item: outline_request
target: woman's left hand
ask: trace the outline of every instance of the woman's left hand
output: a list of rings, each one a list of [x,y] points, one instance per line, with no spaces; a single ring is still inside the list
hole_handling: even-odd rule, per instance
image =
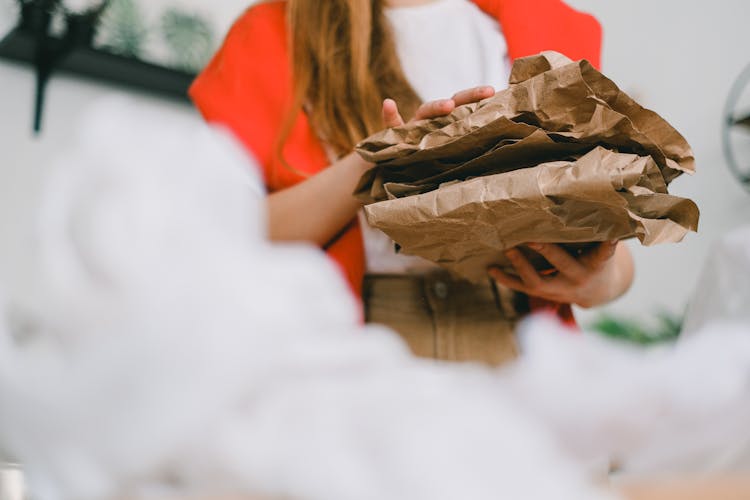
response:
[[[587,252],[577,257],[572,256],[561,246],[554,244],[528,243],[527,246],[544,257],[556,270],[550,275],[541,275],[518,248],[513,248],[505,252],[518,276],[509,275],[498,268],[490,268],[489,275],[503,286],[534,296],[561,303],[571,303],[587,308],[606,303],[620,296],[629,288],[633,278],[633,264],[631,255],[626,245],[615,242],[601,243]]]
[[[490,86],[480,86],[459,91],[450,98],[431,101],[423,104],[417,109],[414,116],[410,121],[440,117],[447,115],[453,111],[457,106],[477,102],[493,96],[495,92],[494,88]],[[383,122],[386,127],[396,127],[404,125],[405,123],[399,112],[397,103],[392,99],[385,99],[383,103],[382,110]]]

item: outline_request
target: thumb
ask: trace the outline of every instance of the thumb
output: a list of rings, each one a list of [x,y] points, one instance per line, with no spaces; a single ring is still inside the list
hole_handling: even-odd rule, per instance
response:
[[[393,127],[404,125],[404,122],[398,110],[398,107],[395,101],[388,98],[383,101],[382,111],[382,115],[384,126],[388,128]]]

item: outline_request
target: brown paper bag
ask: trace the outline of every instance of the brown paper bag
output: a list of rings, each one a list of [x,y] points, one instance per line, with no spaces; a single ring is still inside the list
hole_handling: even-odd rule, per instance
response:
[[[697,229],[698,208],[692,201],[667,194],[667,185],[653,157],[614,152],[601,147],[597,147],[576,161],[559,161],[448,184],[421,194],[402,196],[392,195],[392,199],[366,205],[365,211],[369,224],[380,229],[398,243],[401,253],[420,256],[437,263],[474,282],[486,280],[486,268],[491,265],[508,265],[502,251],[528,242],[584,243],[636,237],[645,245],[680,241],[688,231]]]

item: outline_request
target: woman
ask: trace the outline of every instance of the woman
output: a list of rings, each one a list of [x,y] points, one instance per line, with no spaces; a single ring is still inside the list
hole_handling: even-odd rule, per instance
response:
[[[606,302],[624,293],[632,280],[632,262],[626,246],[607,242],[576,258],[555,245],[528,245],[558,269],[553,275],[540,276],[518,249],[507,251],[518,276],[507,275],[495,268],[488,271],[497,285],[476,286],[454,279],[427,262],[395,254],[388,239],[356,219],[361,206],[351,195],[361,175],[372,166],[351,152],[357,142],[381,128],[403,124],[401,116],[421,118],[445,115],[458,105],[488,97],[507,82],[508,61],[552,48],[574,59],[586,58],[598,66],[601,32],[594,18],[574,11],[559,0],[396,0],[292,0],[261,3],[249,9],[234,25],[221,49],[190,89],[191,97],[207,120],[227,125],[255,156],[267,176],[270,238],[311,242],[320,246],[340,265],[355,293],[363,297],[367,320],[389,324],[403,336],[418,356],[500,363],[515,354],[512,327],[520,314],[542,307],[554,307],[563,318],[571,319],[569,303],[589,307]],[[466,87],[449,99],[438,99]]]

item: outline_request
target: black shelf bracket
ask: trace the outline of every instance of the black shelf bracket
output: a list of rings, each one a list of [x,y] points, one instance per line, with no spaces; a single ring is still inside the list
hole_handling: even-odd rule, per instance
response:
[[[44,18],[45,13],[38,13],[36,18],[22,19],[21,23],[0,41],[0,58],[32,65],[36,69],[37,83],[34,114],[34,130],[37,134],[41,129],[45,90],[51,75],[57,71],[148,92],[187,103],[188,101],[187,91],[195,75],[145,62],[136,58],[123,56],[90,47],[90,42],[93,35],[93,24],[82,18],[68,18],[68,31],[64,37],[55,37],[48,35],[49,18]]]

